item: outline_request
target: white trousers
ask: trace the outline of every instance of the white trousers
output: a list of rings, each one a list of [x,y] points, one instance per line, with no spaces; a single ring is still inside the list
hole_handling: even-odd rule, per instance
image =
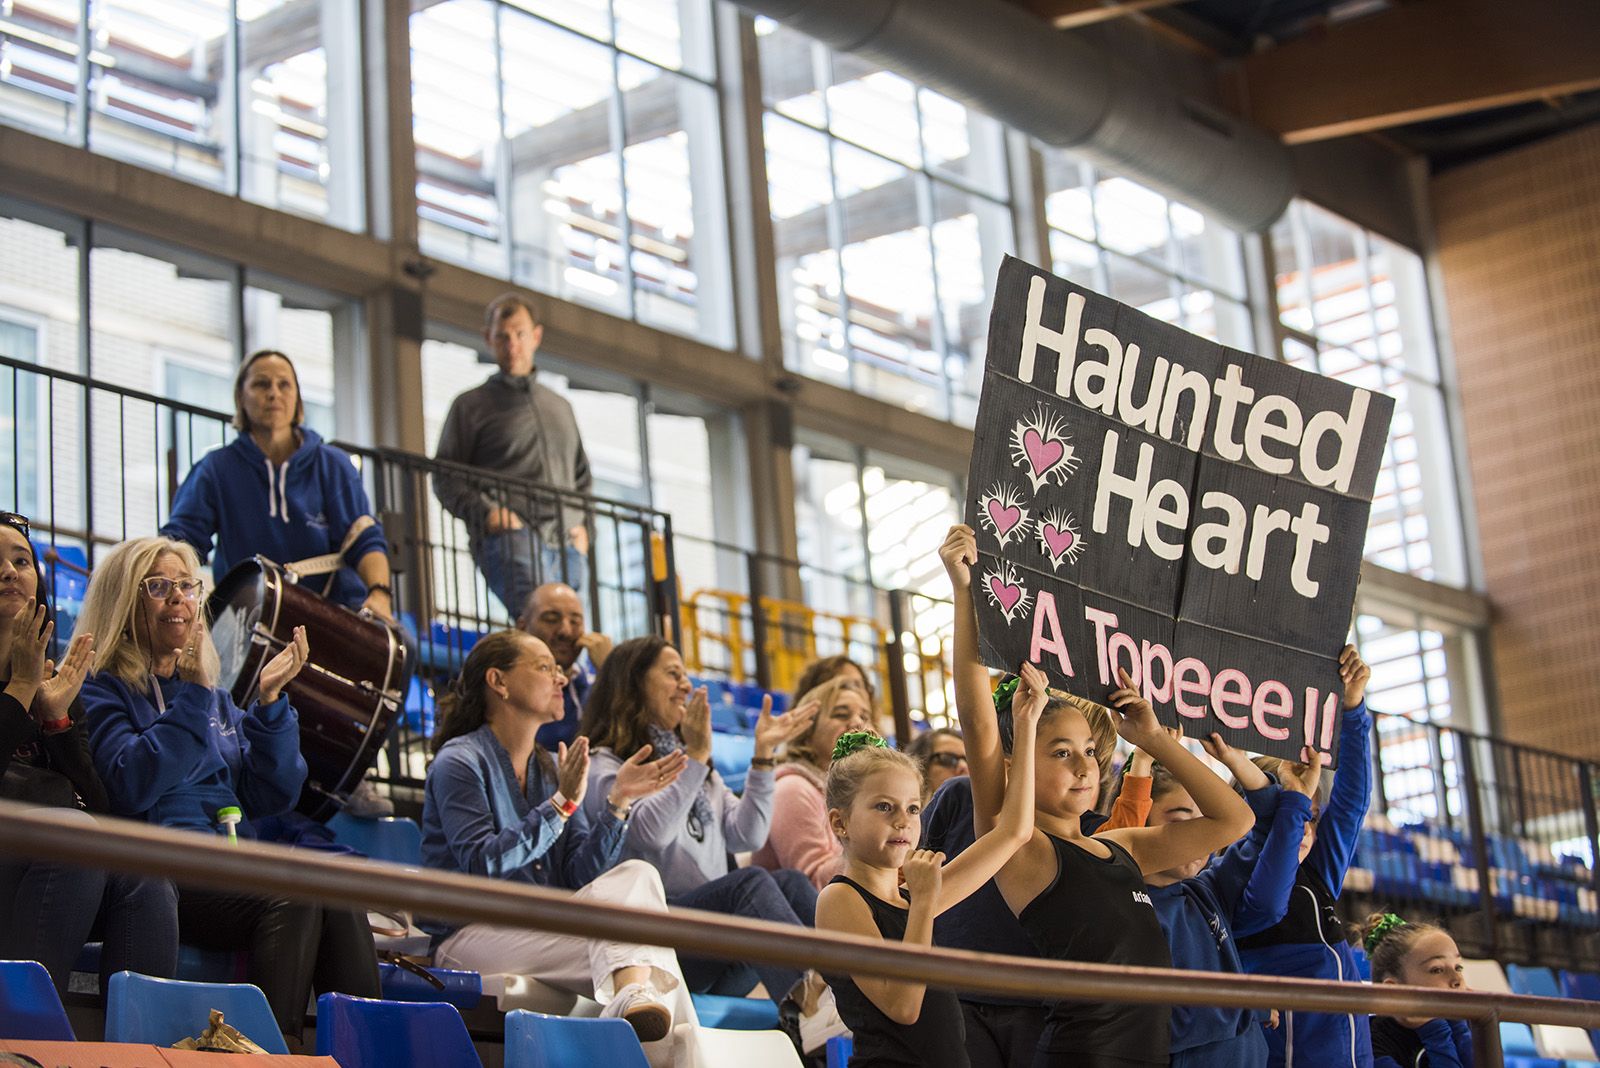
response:
[[[593,940],[565,934],[474,923],[460,928],[442,942],[435,956],[438,966],[471,970],[486,974],[521,974],[590,997],[604,1005],[615,996],[613,973],[622,968],[639,966],[650,967],[652,984],[673,1013],[674,1024],[697,1023],[696,1017],[675,952],[669,948]],[[665,913],[667,908],[659,874],[652,864],[628,859],[574,893],[575,899],[596,901]]]

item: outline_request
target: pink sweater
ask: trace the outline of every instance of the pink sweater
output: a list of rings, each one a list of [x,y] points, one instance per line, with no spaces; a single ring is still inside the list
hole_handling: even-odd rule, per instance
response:
[[[796,762],[783,765],[776,772],[771,827],[767,843],[752,856],[752,864],[771,870],[786,868],[802,871],[819,889],[843,869],[842,845],[829,828],[823,790],[825,781],[822,774],[808,764]]]

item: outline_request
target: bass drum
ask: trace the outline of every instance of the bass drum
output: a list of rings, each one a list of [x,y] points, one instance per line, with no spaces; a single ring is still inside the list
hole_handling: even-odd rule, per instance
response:
[[[219,684],[231,692],[234,702],[244,709],[255,698],[260,672],[267,661],[291,641],[295,626],[304,626],[309,646],[309,661],[286,689],[299,720],[301,748],[309,772],[297,809],[314,820],[324,820],[336,813],[374,762],[396,716],[405,679],[405,649],[398,631],[380,620],[369,618],[298,586],[281,566],[259,555],[231,569],[208,600],[213,637],[222,664]]]

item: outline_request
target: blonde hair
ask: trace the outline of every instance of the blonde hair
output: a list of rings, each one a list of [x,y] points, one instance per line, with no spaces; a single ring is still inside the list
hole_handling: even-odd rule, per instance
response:
[[[140,693],[149,693],[152,662],[148,648],[142,645],[136,623],[147,599],[141,583],[164,554],[177,556],[191,578],[199,578],[200,560],[189,544],[160,536],[128,540],[115,547],[94,569],[75,629],[96,635],[92,671],[112,674]],[[199,650],[199,682],[214,687],[220,671],[220,660],[211,639],[204,601],[196,601],[195,635]]]
[[[858,695],[866,703],[870,720],[873,715],[872,704],[858,679],[842,673],[804,693],[794,703],[793,707],[797,708],[813,700],[817,701],[820,707],[811,731],[803,738],[789,742],[785,747],[784,759],[789,762],[803,762],[819,769],[823,766],[819,755],[812,746],[812,741],[818,728],[837,702],[841,693],[850,692]]]
[[[829,768],[825,791],[825,805],[830,810],[848,811],[853,804],[865,780],[877,772],[896,767],[911,774],[921,787],[922,769],[916,759],[899,750],[885,746],[872,745],[861,748],[839,759],[834,760]]]

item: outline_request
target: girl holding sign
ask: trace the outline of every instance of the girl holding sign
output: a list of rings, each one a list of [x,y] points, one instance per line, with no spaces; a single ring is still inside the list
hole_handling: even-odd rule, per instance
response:
[[[1096,802],[1101,779],[1092,732],[1084,714],[1064,700],[1051,698],[1038,719],[1034,759],[1035,829],[1027,843],[1002,867],[995,880],[1003,897],[1043,956],[1053,959],[1167,968],[1171,957],[1145,883],[1145,875],[1180,868],[1232,843],[1249,832],[1254,820],[1249,805],[1164,730],[1151,707],[1122,672],[1122,685],[1108,700],[1119,719],[1118,734],[1162,764],[1193,798],[1200,814],[1194,819],[1155,827],[1124,828],[1089,837],[1081,831],[1080,816]],[[977,562],[977,540],[970,526],[953,526],[939,552],[954,587],[956,700],[968,752],[975,806],[975,830],[983,834],[996,824],[1006,792],[1005,731],[989,695],[988,673],[978,656],[976,616],[971,587],[971,569]],[[1168,1065],[1170,1009],[1166,1006],[1063,1002],[1051,1006],[1035,1059],[1036,1068],[1059,1065],[1111,1068]],[[1013,737],[1026,731],[1025,723],[1013,723]]]

